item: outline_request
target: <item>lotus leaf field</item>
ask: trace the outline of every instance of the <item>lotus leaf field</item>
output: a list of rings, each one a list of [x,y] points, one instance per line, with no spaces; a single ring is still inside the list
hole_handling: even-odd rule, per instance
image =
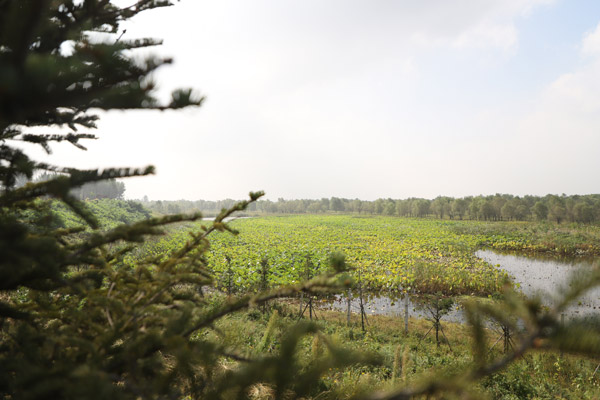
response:
[[[406,290],[416,293],[442,293],[453,296],[462,295],[487,296],[499,291],[509,278],[506,273],[476,257],[473,253],[480,247],[505,248],[526,248],[532,244],[522,230],[506,229],[491,231],[477,226],[485,223],[473,221],[449,221],[387,217],[371,217],[340,215],[296,215],[237,219],[229,224],[241,233],[236,236],[225,233],[211,235],[207,260],[218,287],[233,292],[255,291],[265,286],[294,283],[328,270],[328,256],[334,252],[342,252],[353,269],[351,273],[364,289],[372,293],[383,293],[392,297]],[[144,245],[141,252],[126,256],[125,263],[133,263],[142,256],[163,257],[181,246],[190,238],[189,233],[195,226],[188,224],[179,227],[164,238]]]

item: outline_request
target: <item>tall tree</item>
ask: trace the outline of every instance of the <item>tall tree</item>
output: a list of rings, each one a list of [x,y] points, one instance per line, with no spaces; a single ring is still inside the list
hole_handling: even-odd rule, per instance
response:
[[[82,233],[83,228],[50,230],[48,197],[66,203],[94,229],[97,221],[71,190],[87,183],[152,173],[154,168],[132,169],[79,170],[37,162],[18,146],[18,142],[37,143],[50,153],[52,143],[66,141],[82,149],[80,140],[95,137],[90,133],[99,118],[93,109],[110,110],[144,109],[165,110],[200,105],[203,99],[188,89],[174,91],[170,102],[162,105],[153,95],[154,85],[148,75],[171,60],[148,55],[143,58],[132,56],[131,50],[157,45],[161,42],[150,38],[132,40],[122,37],[121,23],[142,12],[172,4],[165,0],[140,0],[121,8],[107,0],[0,0],[0,398],[31,398],[92,399],[221,398],[226,389],[229,396],[240,397],[257,381],[271,383],[280,397],[284,393],[305,394],[309,383],[323,370],[322,364],[308,371],[297,370],[293,349],[301,336],[316,331],[316,325],[302,325],[291,331],[284,343],[287,353],[249,361],[248,367],[228,373],[215,374],[223,357],[232,357],[222,343],[197,335],[224,315],[275,297],[330,287],[337,282],[333,274],[293,287],[280,288],[209,307],[201,294],[212,281],[203,254],[208,247],[208,235],[215,231],[233,231],[224,219],[258,199],[263,193],[251,193],[249,199],[219,213],[212,225],[202,225],[183,246],[165,260],[151,258],[140,261],[133,270],[120,265],[120,260],[131,247],[123,242],[142,242],[146,235],[161,233],[163,224],[200,219],[199,214],[151,219],[105,232]],[[17,187],[22,176],[31,179],[35,171],[47,171],[57,174],[54,178]],[[332,265],[343,270],[343,258],[332,258]]]
[[[565,206],[565,202],[563,198],[553,195],[549,196],[548,219],[560,223],[566,219],[567,215],[567,210]]]
[[[330,200],[330,207],[332,211],[339,212],[344,211],[344,205],[341,199],[336,197],[332,197]]]
[[[468,204],[466,200],[464,199],[456,199],[452,201],[451,206],[452,213],[457,216],[462,220],[468,208]]]
[[[545,220],[548,216],[548,207],[541,201],[537,201],[534,205],[532,209],[534,215],[537,220],[541,221]]]
[[[439,196],[431,202],[431,209],[440,219],[444,219],[445,215],[449,214],[451,210],[450,201],[450,197]]]
[[[395,214],[396,212],[396,204],[393,199],[389,198],[386,201],[385,200],[383,212],[385,216],[386,215],[390,216]]]

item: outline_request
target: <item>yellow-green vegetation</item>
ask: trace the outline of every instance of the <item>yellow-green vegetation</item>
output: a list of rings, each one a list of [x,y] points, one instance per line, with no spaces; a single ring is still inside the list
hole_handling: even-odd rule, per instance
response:
[[[240,231],[240,235],[215,235],[207,259],[219,287],[230,292],[251,291],[260,289],[266,263],[268,286],[295,283],[324,271],[327,267],[328,254],[341,251],[354,269],[354,279],[370,292],[383,292],[392,297],[406,290],[418,293],[443,293],[447,295],[467,295],[486,296],[499,292],[508,277],[506,273],[473,255],[478,248],[486,248],[558,255],[575,254],[592,255],[600,253],[600,227],[582,225],[560,226],[546,223],[457,221],[373,216],[365,217],[342,215],[298,215],[238,219],[230,224]],[[171,231],[168,237],[145,244],[143,248],[126,258],[125,262],[132,265],[143,256],[165,257],[189,239],[188,231],[194,226],[187,225]]]
[[[569,286],[574,290],[565,295],[565,302],[549,310],[541,306],[537,299],[528,300],[509,290],[492,299],[462,298],[467,324],[453,324],[443,321],[438,343],[432,321],[411,319],[408,334],[404,333],[404,319],[370,315],[366,332],[361,331],[358,315],[348,328],[345,314],[318,310],[318,328],[306,329],[294,348],[295,356],[289,365],[276,367],[266,363],[273,355],[290,355],[289,332],[297,328],[299,304],[260,304],[248,312],[227,315],[212,326],[196,333],[195,340],[219,340],[229,357],[222,362],[223,373],[251,374],[243,360],[259,359],[277,376],[280,368],[306,375],[321,373],[316,383],[302,384],[302,399],[382,398],[393,399],[431,394],[455,393],[459,397],[475,394],[497,399],[557,398],[594,398],[600,394],[600,385],[595,370],[599,360],[575,354],[596,354],[597,331],[588,321],[574,319],[565,323],[559,322],[560,312],[586,288],[600,282],[598,272],[590,271],[590,276]],[[444,295],[487,295],[501,290],[506,274],[474,257],[474,252],[481,247],[538,252],[546,242],[543,252],[554,254],[570,253],[587,240],[592,250],[597,227],[561,226],[581,235],[578,239],[569,241],[554,226],[529,223],[455,221],[331,215],[327,216],[294,216],[239,219],[229,224],[240,232],[239,236],[215,235],[204,256],[217,288],[229,294],[206,297],[206,302],[237,302],[238,294],[297,282],[326,271],[326,257],[335,251],[346,254],[356,282],[373,292],[391,296],[409,288],[423,294],[442,291]],[[122,261],[132,266],[146,258],[158,260],[166,258],[190,239],[190,230],[208,222],[197,222],[177,226],[166,237],[147,243]],[[265,399],[282,397],[282,389],[276,378],[251,385],[246,393],[250,398]],[[347,354],[361,354],[363,363],[351,362],[343,368],[324,368],[328,360]],[[381,397],[373,394],[379,391],[387,392]],[[419,296],[426,301],[433,297]]]
[[[231,225],[240,230],[239,236],[220,235],[212,241],[208,259],[211,267],[222,282],[231,272],[235,284],[244,291],[256,286],[260,261],[267,258],[271,269],[270,279],[273,284],[285,284],[306,278],[306,258],[310,259],[317,271],[327,265],[327,255],[333,252],[342,252],[353,267],[356,280],[360,279],[365,288],[372,291],[383,291],[392,296],[402,290],[413,290],[418,293],[431,293],[442,292],[447,295],[488,295],[499,292],[508,275],[473,255],[478,248],[486,247],[502,250],[518,250],[528,252],[541,252],[559,255],[575,253],[596,254],[600,236],[600,228],[593,226],[557,227],[553,224],[506,222],[449,221],[388,217],[330,216],[295,216],[240,219]]]
[[[370,316],[368,332],[362,332],[356,320],[348,328],[345,315],[336,312],[320,310],[318,324],[321,328],[319,333],[305,337],[297,348],[297,362],[304,368],[309,368],[317,359],[328,356],[328,341],[346,347],[349,351],[360,349],[371,354],[370,363],[326,371],[306,399],[343,399],[372,394],[377,391],[401,387],[417,386],[427,376],[450,376],[471,365],[473,358],[470,331],[467,325],[444,322],[444,342],[448,341],[452,349],[445,343],[438,347],[432,334],[426,335],[431,326],[431,321],[411,319],[408,335],[404,333],[404,321],[399,318],[384,316]],[[501,372],[492,375],[472,386],[471,391],[493,399],[596,398],[600,393],[600,376],[594,373],[599,361],[587,357],[540,350],[526,355]],[[227,317],[217,324],[213,334],[220,337],[227,345],[238,349],[241,356],[250,357],[263,354],[264,334],[269,333],[268,353],[276,353],[288,327],[297,321],[296,306],[278,303],[273,306],[278,312],[275,325],[274,317],[257,309]],[[492,327],[485,330],[487,355],[489,359],[501,357],[503,349],[500,343],[496,343],[502,334]],[[257,385],[250,390],[249,397],[256,399],[272,399],[273,391],[269,385]],[[236,361],[231,361],[223,368],[236,368]]]
[[[271,286],[298,282],[323,271],[327,265],[327,257],[334,252],[344,253],[348,262],[355,268],[353,273],[366,289],[372,291],[384,291],[393,296],[400,291],[409,290],[424,293],[442,292],[454,295],[487,295],[499,291],[507,277],[504,272],[475,257],[474,252],[481,244],[481,238],[476,235],[457,232],[451,223],[432,220],[385,217],[319,216],[292,216],[240,219],[230,224],[241,232],[238,236],[220,235],[214,237],[207,258],[219,285],[225,289],[233,285],[236,291],[257,290],[261,276],[261,260],[268,260],[268,281]],[[156,256],[165,255],[188,239],[186,226],[178,232],[173,232],[169,237],[147,245],[144,254]],[[139,254],[128,259],[132,264]]]

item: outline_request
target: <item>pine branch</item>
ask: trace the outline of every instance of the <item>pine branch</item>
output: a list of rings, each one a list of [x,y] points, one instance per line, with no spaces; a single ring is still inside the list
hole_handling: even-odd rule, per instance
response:
[[[66,260],[65,265],[71,265],[77,263],[82,255],[87,253],[101,246],[122,240],[130,242],[142,242],[145,235],[154,235],[161,234],[164,232],[155,228],[175,223],[182,222],[192,222],[202,218],[201,213],[189,215],[173,215],[145,220],[132,224],[123,224],[105,233],[94,233],[85,241],[72,246],[74,251],[70,257]]]
[[[503,304],[509,306],[509,311],[516,312],[511,319],[501,307],[478,303],[470,302],[466,304],[467,318],[473,331],[475,342],[476,368],[459,375],[454,375],[446,379],[433,378],[421,385],[410,388],[384,393],[377,393],[365,398],[371,400],[403,400],[410,399],[416,396],[450,392],[459,393],[472,383],[500,371],[532,349],[544,347],[548,348],[552,343],[557,349],[572,350],[589,353],[596,353],[600,351],[600,338],[596,335],[583,344],[581,340],[574,344],[567,340],[577,333],[581,333],[582,326],[576,323],[562,328],[558,320],[559,315],[576,299],[587,291],[600,284],[600,269],[596,268],[589,270],[580,271],[573,275],[563,291],[563,297],[548,312],[542,312],[536,300],[518,299],[515,293],[509,290],[504,295]],[[520,344],[513,352],[502,358],[486,365],[484,361],[482,352],[483,340],[483,326],[479,321],[484,315],[490,316],[501,323],[514,325],[514,317],[520,318],[527,323],[529,333],[522,338]],[[574,337],[590,337],[589,324],[585,333]],[[550,339],[550,343],[545,343],[545,339]]]
[[[38,197],[47,196],[55,197],[63,200],[69,196],[69,191],[74,188],[84,184],[108,179],[123,178],[148,175],[154,173],[154,167],[150,166],[143,169],[137,169],[123,168],[117,169],[113,168],[101,170],[86,170],[64,169],[63,171],[68,172],[70,176],[59,176],[53,179],[47,181],[36,183],[30,183],[23,187],[4,193],[0,198],[0,206],[7,206],[22,201],[30,200]]]
[[[182,333],[183,336],[188,336],[200,329],[210,326],[212,323],[226,315],[278,298],[290,297],[299,293],[315,294],[327,290],[342,289],[344,285],[335,279],[338,274],[330,274],[315,278],[303,283],[295,285],[291,285],[257,294],[255,295],[245,295],[218,309],[209,312],[201,316],[198,321]]]
[[[82,150],[86,150],[88,149],[77,142],[81,139],[97,139],[97,136],[90,134],[85,134],[81,133],[77,134],[69,133],[65,135],[53,134],[47,134],[43,135],[37,134],[25,134],[13,139],[20,140],[26,142],[39,144],[43,147],[47,154],[51,154],[51,150],[48,143],[51,142],[58,142],[67,141],[76,147]]]

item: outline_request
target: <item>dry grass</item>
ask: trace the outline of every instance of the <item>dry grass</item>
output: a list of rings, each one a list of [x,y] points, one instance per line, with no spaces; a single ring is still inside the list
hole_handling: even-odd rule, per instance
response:
[[[248,398],[255,400],[269,400],[274,399],[275,393],[272,387],[268,385],[264,384],[256,384],[251,387],[248,392]]]

